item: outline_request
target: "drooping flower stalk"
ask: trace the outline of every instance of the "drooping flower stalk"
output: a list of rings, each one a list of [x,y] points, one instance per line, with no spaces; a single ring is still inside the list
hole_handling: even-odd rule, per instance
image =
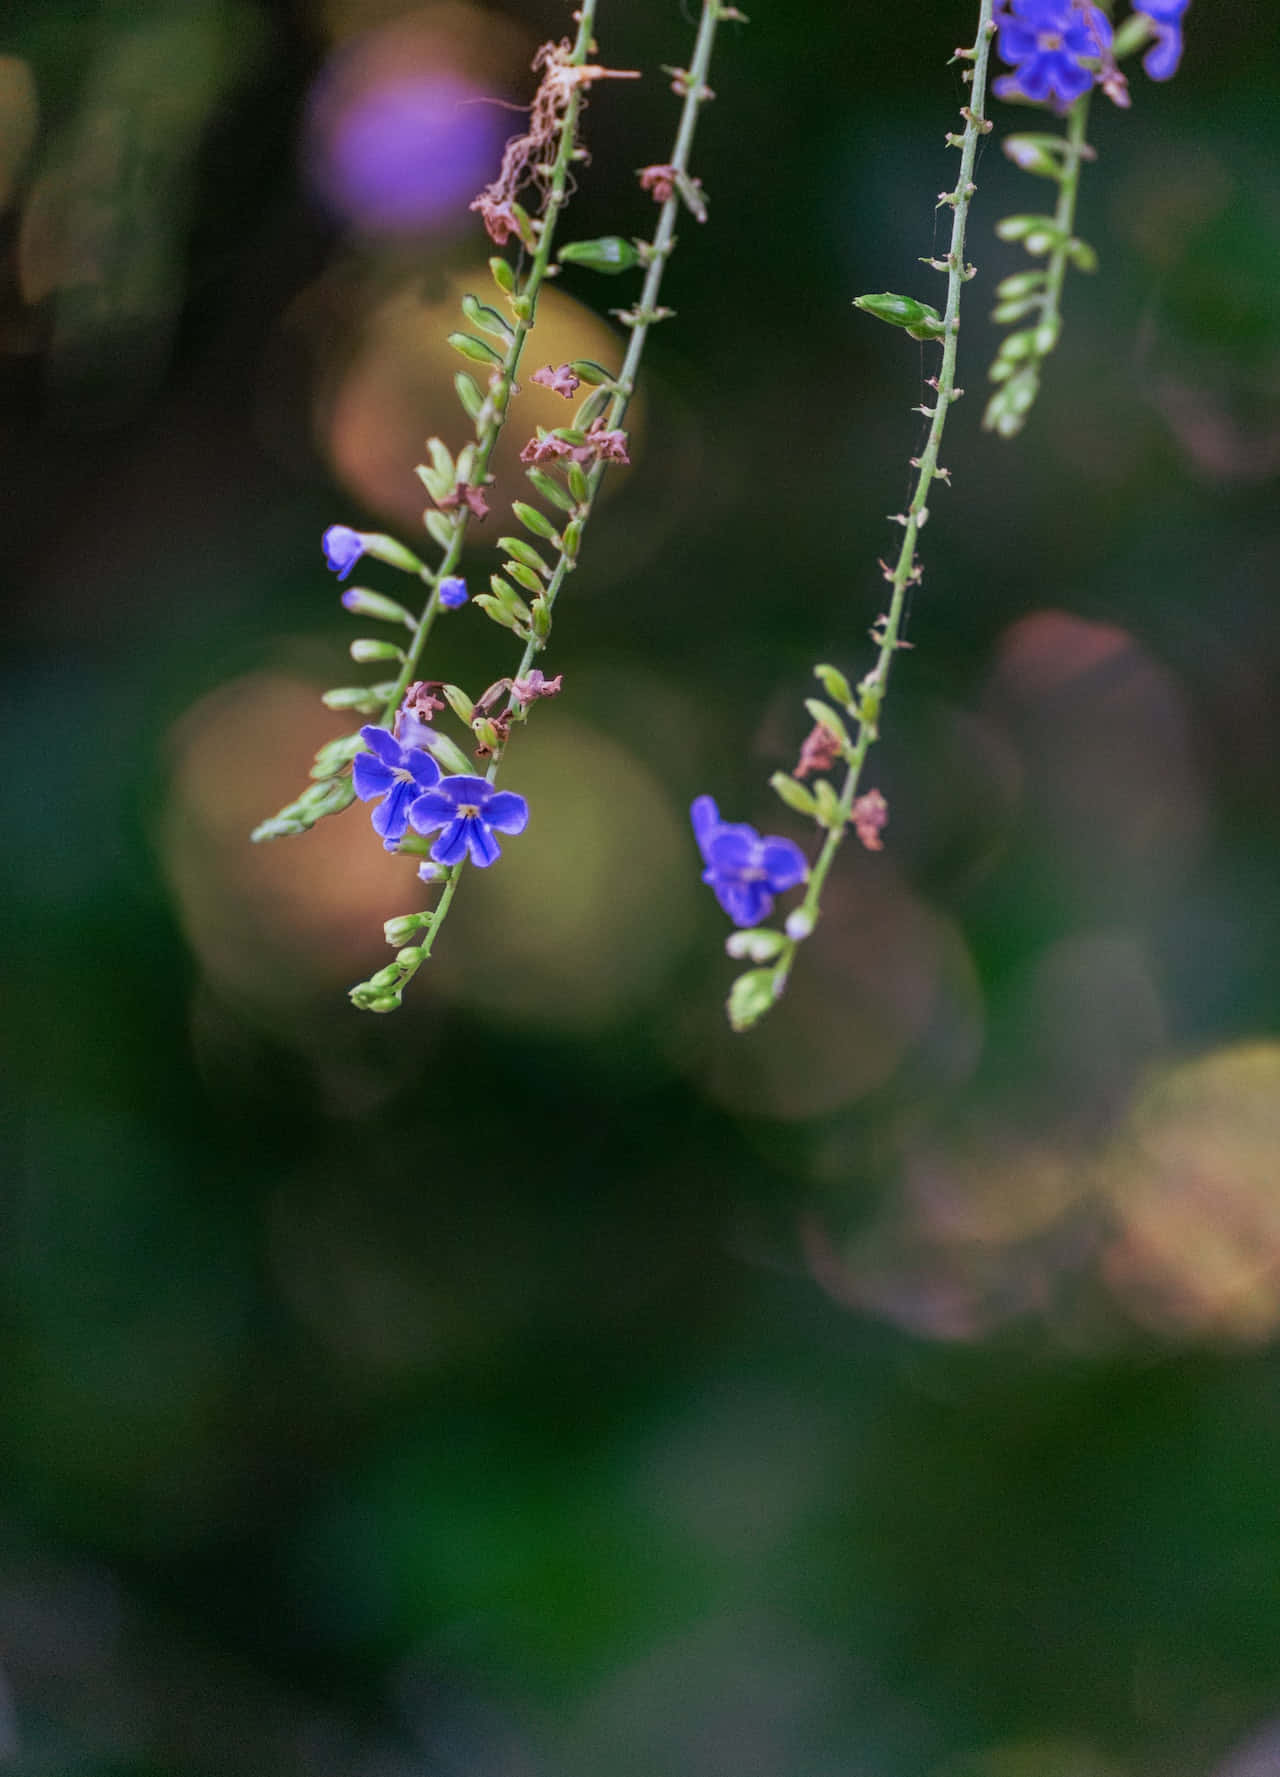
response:
[[[377,725],[391,729],[409,685],[419,676],[424,651],[440,610],[454,609],[465,600],[465,586],[457,574],[471,519],[488,513],[484,494],[491,457],[505,424],[524,348],[535,321],[538,297],[552,260],[557,224],[570,192],[569,170],[577,148],[579,118],[588,86],[619,73],[590,63],[598,0],[580,0],[574,41],[544,46],[534,64],[543,74],[531,114],[544,132],[514,139],[504,160],[504,174],[513,188],[496,217],[486,212],[486,226],[499,244],[514,232],[533,255],[521,281],[502,258],[491,261],[493,275],[507,296],[512,322],[470,297],[463,303],[467,321],[501,342],[501,350],[468,332],[454,333],[449,340],[466,360],[489,370],[488,387],[484,395],[468,375],[458,375],[458,396],[474,422],[475,438],[454,459],[440,439],[429,440],[432,462],[418,471],[437,505],[425,522],[444,556],[433,570],[393,539],[334,526],[324,536],[329,566],[344,579],[363,554],[370,554],[420,579],[431,589],[404,649],[379,641],[352,646],[355,659],[397,661],[396,678],[366,687],[342,687],[325,694],[325,704],[377,717]],[[359,745],[358,736],[345,736],[319,750],[310,788],[296,801],[253,831],[255,842],[304,832],[324,815],[347,807],[355,793],[346,769]],[[540,217],[531,219],[514,199],[514,181],[531,158],[549,155],[549,161],[532,170],[544,195]],[[347,608],[366,612],[368,594]]]
[[[485,783],[494,784],[511,730],[549,690],[535,665],[550,636],[555,606],[568,576],[574,569],[608,464],[627,461],[624,422],[632,399],[650,327],[673,313],[659,302],[665,269],[674,247],[677,218],[683,210],[705,222],[706,198],[688,166],[701,107],[714,96],[707,81],[719,23],[745,18],[724,0],[704,0],[690,67],[673,71],[672,85],[683,104],[669,162],[643,169],[639,182],[661,205],[654,237],[633,248],[611,237],[565,249],[563,259],[613,273],[641,263],[645,272],[640,298],[630,309],[615,311],[631,335],[617,378],[599,378],[571,427],[531,440],[522,454],[535,489],[557,509],[557,520],[519,501],[514,516],[540,541],[551,546],[552,560],[508,537],[500,541],[516,559],[506,564],[508,575],[533,595],[531,606],[518,601],[513,588],[494,577],[502,593],[480,598],[491,616],[517,633],[525,644],[501,710],[481,721],[493,744]],[[399,949],[393,963],[350,990],[353,1003],[362,1009],[391,1010],[430,953],[457,891],[465,859],[451,866],[434,909],[387,922],[388,941],[401,943],[410,933],[414,941]],[[577,365],[537,372],[537,379],[567,395],[577,392]],[[397,697],[408,687],[412,674],[405,669],[397,683]],[[563,470],[563,482],[550,472]]]
[[[837,755],[845,760],[845,777],[837,795],[824,778],[818,787],[826,796],[812,794],[781,772],[773,782],[785,801],[807,813],[827,830],[800,905],[787,918],[784,932],[739,933],[730,941],[731,953],[767,964],[738,977],[729,996],[729,1017],[736,1029],[747,1029],[762,1017],[785,989],[800,944],[817,923],[824,884],[854,816],[863,768],[874,741],[901,635],[908,591],[921,577],[916,540],[928,517],[928,498],[935,479],[949,479],[938,459],[949,409],[962,392],[955,383],[961,290],[972,273],[964,258],[967,213],[976,188],[973,177],[979,138],[991,128],[985,116],[989,53],[994,30],[992,0],[982,0],[974,48],[957,53],[970,63],[970,103],[963,108],[964,131],[950,138],[961,150],[960,172],[955,187],[938,199],[953,209],[950,250],[936,265],[947,273],[947,296],[943,315],[911,299],[885,296],[863,299],[861,307],[921,338],[941,340],[942,360],[937,376],[929,380],[937,399],[924,410],[932,421],[924,451],[914,462],[915,488],[905,513],[894,515],[904,531],[896,562],[883,570],[891,588],[889,607],[871,632],[878,648],[876,663],[853,693],[835,668],[818,669],[826,690],[844,705],[844,716],[825,705],[810,706],[819,723],[835,737]],[[876,839],[883,820],[883,805],[861,823]]]

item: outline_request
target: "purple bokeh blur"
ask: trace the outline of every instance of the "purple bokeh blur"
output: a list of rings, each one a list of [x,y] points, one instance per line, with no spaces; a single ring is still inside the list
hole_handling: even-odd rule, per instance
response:
[[[417,71],[370,80],[322,79],[313,96],[308,131],[308,174],[325,205],[345,222],[372,234],[411,233],[434,228],[452,214],[463,216],[472,197],[494,174],[508,130],[508,120],[473,87],[453,73]]]

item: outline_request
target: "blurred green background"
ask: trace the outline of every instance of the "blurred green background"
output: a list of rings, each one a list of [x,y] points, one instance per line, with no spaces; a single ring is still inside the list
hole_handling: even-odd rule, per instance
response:
[[[728,817],[804,837],[763,785],[798,752],[814,659],[862,670],[931,356],[850,308],[860,291],[937,292],[919,257],[935,248],[969,9],[757,0],[750,28],[724,30],[695,157],[712,218],[684,227],[648,360],[635,455],[594,524],[547,662],[566,688],[517,739],[504,776],[535,811],[497,870],[469,876],[434,962],[395,1018],[351,1013],[344,989],[385,959],[381,920],[417,905],[410,866],[380,853],[359,808],[305,839],[250,849],[247,830],[298,790],[317,742],[343,730],[315,694],[354,676],[319,534],[335,521],[418,534],[422,439],[462,436],[440,337],[489,249],[466,205],[518,118],[536,43],[569,29],[562,5],[341,0],[11,0],[0,34],[6,787],[8,1151],[0,1360],[0,1766],[30,1777],[1256,1777],[1280,1769],[1280,827],[1277,822],[1280,517],[1280,47],[1270,6],[1193,4],[1179,78],[1096,114],[1080,224],[1103,266],[1068,285],[1066,335],[1024,439],[1001,445],[978,430],[993,283],[1020,263],[992,226],[1046,193],[985,144],[973,221],[961,382],[909,634],[871,775],[892,807],[884,854],[845,852],[786,1005],[747,1040],[724,1032],[725,923],[699,877],[685,808],[710,789]],[[650,227],[633,169],[667,158],[677,107],[658,66],[688,58],[692,5],[603,3],[602,58],[647,78],[596,90],[569,237]],[[634,287],[575,272],[551,292],[538,359],[618,352],[600,330]],[[443,625],[434,670],[475,690],[512,666],[506,637],[470,609]],[[465,566],[476,585],[494,564],[482,530]]]

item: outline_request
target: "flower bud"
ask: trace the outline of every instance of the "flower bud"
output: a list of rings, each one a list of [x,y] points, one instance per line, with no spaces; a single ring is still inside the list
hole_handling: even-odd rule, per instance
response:
[[[805,699],[805,707],[815,723],[833,733],[844,748],[848,749],[851,744],[849,735],[844,722],[834,709],[816,698]]]
[[[423,962],[425,953],[421,947],[411,946],[398,950],[394,962],[402,969],[416,968]]]
[[[727,1004],[729,1022],[735,1031],[741,1032],[751,1028],[773,1005],[775,998],[775,978],[772,969],[763,968],[750,971],[738,977],[733,983]]]
[[[522,588],[536,597],[543,591],[544,583],[539,575],[520,561],[509,560],[503,563],[505,572]]]
[[[514,501],[512,507],[513,514],[525,528],[547,540],[556,541],[558,536],[555,526],[547,516],[537,509],[522,501]]]
[[[911,298],[885,292],[860,297],[854,301],[854,305],[887,323],[904,328],[910,337],[919,340],[939,339],[945,336],[946,326],[935,308]]]
[[[361,638],[351,642],[349,651],[352,659],[360,664],[380,660],[396,660],[402,663],[405,657],[403,651],[390,642],[369,638]]]
[[[814,672],[831,698],[847,708],[853,704],[852,692],[846,676],[832,665],[822,662],[814,667]]]
[[[639,263],[640,257],[636,248],[629,242],[617,236],[608,236],[568,244],[558,252],[559,262],[580,265],[600,273],[615,275],[632,269]]]
[[[388,919],[384,924],[384,935],[387,943],[398,948],[409,940],[428,920],[430,916],[425,914],[412,914]]]
[[[786,936],[794,942],[802,941],[810,936],[814,928],[814,920],[812,914],[801,906],[793,911],[786,917],[785,926]]]
[[[411,630],[416,629],[416,622],[412,615],[399,603],[381,594],[362,587],[348,587],[342,595],[341,602],[344,608],[353,614],[368,617],[382,621],[403,623]]]
[[[468,360],[483,365],[501,365],[503,361],[501,354],[485,342],[472,335],[460,331],[451,333],[447,337],[447,343]]]
[[[513,338],[514,332],[507,320],[496,310],[478,300],[473,294],[467,293],[463,297],[460,305],[464,316],[471,325],[505,342]]]
[[[734,931],[726,940],[725,949],[728,955],[736,960],[749,960],[756,963],[767,963],[782,950],[785,940],[782,934],[767,928]]]
[[[468,418],[476,421],[483,407],[484,397],[476,382],[465,372],[460,371],[455,375],[454,385],[461,405]]]
[[[568,513],[572,513],[576,508],[576,501],[556,479],[538,468],[528,468],[525,474],[535,490],[551,504]],[[572,484],[572,471],[577,465],[569,464],[569,471]],[[535,510],[530,507],[523,507],[527,511]],[[523,505],[517,501],[516,505]],[[527,524],[527,520],[520,520]]]
[[[362,534],[363,551],[388,565],[409,573],[418,574],[422,572],[423,565],[416,555],[395,539],[384,534]]]
[[[812,818],[817,818],[818,806],[811,792],[786,773],[780,771],[773,774],[769,781],[774,791],[785,804],[797,812]]]
[[[537,573],[549,578],[552,572],[551,568],[541,555],[529,544],[522,539],[506,536],[498,538],[497,547],[505,551],[518,562]]]
[[[492,256],[488,262],[490,271],[496,285],[504,295],[509,296],[513,294],[516,288],[516,282],[514,272],[509,262],[503,256]]]
[[[468,696],[462,688],[455,684],[442,684],[441,691],[453,712],[463,724],[470,724],[474,713],[474,700]]]

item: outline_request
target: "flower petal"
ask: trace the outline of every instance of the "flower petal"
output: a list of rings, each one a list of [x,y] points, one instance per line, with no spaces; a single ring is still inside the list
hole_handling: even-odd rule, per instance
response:
[[[459,816],[449,824],[433,846],[430,855],[434,861],[450,868],[462,862],[467,852],[467,819]]]
[[[806,878],[808,871],[807,861],[799,846],[789,839],[774,836],[763,839],[760,861],[769,889],[776,893],[794,886]]]
[[[419,833],[426,834],[445,826],[457,819],[457,809],[442,787],[451,780],[445,779],[441,786],[417,796],[409,811],[409,821]]]
[[[757,881],[747,882],[726,881],[713,884],[717,900],[736,925],[743,927],[755,926],[772,911],[773,899],[763,884]]]
[[[1181,29],[1177,23],[1165,23],[1153,17],[1152,21],[1156,28],[1158,38],[1143,58],[1143,69],[1152,80],[1162,81],[1171,78],[1176,72],[1180,62],[1183,47]]]
[[[392,771],[386,764],[369,753],[359,753],[353,761],[353,784],[358,798],[368,801],[375,796],[385,795],[392,787],[395,781]]]
[[[487,825],[507,834],[518,834],[524,831],[529,817],[528,803],[524,797],[509,791],[495,793],[484,811],[484,819]]]
[[[360,731],[360,736],[366,747],[388,767],[399,768],[403,765],[402,748],[388,730],[378,725],[364,725]]]
[[[486,868],[500,856],[500,846],[482,817],[465,817],[466,840],[474,864],[480,868]]]
[[[494,793],[492,785],[483,777],[463,774],[443,778],[440,785],[440,792],[449,797],[455,809],[463,805],[485,806]]]
[[[406,765],[412,776],[417,787],[424,792],[432,789],[439,783],[441,776],[440,768],[432,757],[421,749],[406,750],[404,755]]]
[[[736,875],[757,865],[760,839],[755,829],[744,823],[720,827],[712,836],[707,849],[707,863],[716,874]]]
[[[411,802],[416,792],[413,786],[402,779],[397,779],[385,799],[374,808],[371,819],[374,830],[386,839],[397,841],[405,834]]]
[[[717,805],[711,795],[701,795],[694,800],[690,812],[695,839],[705,859],[707,843],[714,832],[721,824]]]

